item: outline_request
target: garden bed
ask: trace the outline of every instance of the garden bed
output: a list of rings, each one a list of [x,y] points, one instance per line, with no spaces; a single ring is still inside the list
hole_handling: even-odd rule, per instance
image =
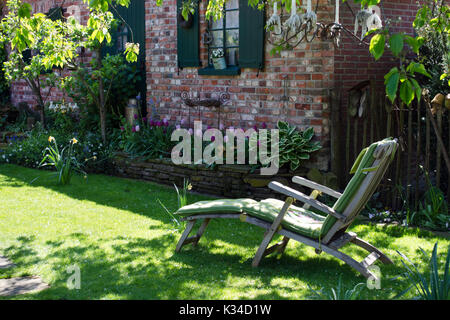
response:
[[[293,176],[307,176],[309,169],[302,168],[294,172],[282,169],[275,175],[271,176],[263,176],[259,174],[259,170],[252,171],[251,167],[247,165],[218,165],[214,167],[209,167],[205,165],[176,165],[172,163],[171,159],[152,159],[146,160],[130,158],[126,153],[118,153],[114,160],[115,174],[122,177],[146,180],[169,185],[175,184],[179,186],[183,185],[183,180],[188,179],[191,183],[195,192],[217,196],[221,196],[229,198],[235,198],[250,197],[258,200],[270,197],[280,198],[280,195],[270,190],[267,186],[270,181],[278,181],[286,185],[295,186],[291,181]],[[297,189],[300,186],[295,185]]]

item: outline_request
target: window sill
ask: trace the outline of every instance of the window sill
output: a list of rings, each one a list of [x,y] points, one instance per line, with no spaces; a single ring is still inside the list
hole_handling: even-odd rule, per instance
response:
[[[216,69],[211,66],[207,66],[209,67],[203,68],[198,70],[198,74],[207,76],[214,75],[222,76],[233,75],[239,75],[241,71],[240,67],[236,66],[230,66],[224,69]]]

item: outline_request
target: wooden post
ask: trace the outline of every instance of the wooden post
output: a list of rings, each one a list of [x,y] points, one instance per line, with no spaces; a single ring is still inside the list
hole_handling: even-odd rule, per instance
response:
[[[412,121],[413,111],[411,106],[408,111],[408,137],[407,156],[406,177],[406,199],[408,207],[410,207],[410,182],[411,184],[410,173],[413,147],[412,128]]]
[[[442,147],[438,142],[437,147],[436,170],[436,187],[440,188],[441,176],[441,167],[442,151]],[[442,138],[442,117],[443,113],[442,111],[442,107],[439,107],[437,111],[437,124],[438,132],[437,132]]]
[[[428,173],[430,169],[430,114],[428,111],[428,107],[426,106],[427,111],[426,114],[426,134],[425,157],[426,155],[425,164],[425,169]]]
[[[429,99],[425,100],[427,107],[426,105],[427,114],[429,114],[430,121],[432,125],[435,132],[438,144],[441,148],[443,152],[442,152],[445,164],[446,164],[448,174],[450,177],[450,157],[446,150],[444,142],[443,143],[442,137],[439,133],[438,127],[434,118],[433,117],[431,110],[431,106],[429,100],[427,100]]]
[[[397,157],[396,162],[395,172],[394,187],[401,185],[401,176],[402,178],[401,171],[402,173],[401,157],[400,153],[397,153],[396,156]],[[397,112],[399,112],[399,118],[397,130],[398,130],[398,138],[402,138],[403,134],[404,118],[404,110],[403,112],[404,105],[405,104],[401,103],[400,108]],[[392,193],[393,197],[393,206],[396,207],[397,205],[397,197],[398,193],[399,192],[395,191]]]
[[[370,143],[371,143],[375,142],[376,138],[375,137],[374,128],[376,113],[375,114],[376,104],[376,99],[375,92],[376,88],[375,87],[373,79],[370,84],[371,101],[370,102]]]
[[[449,152],[448,156],[450,157],[450,115],[450,111],[446,111],[448,112],[447,117],[448,115],[448,152]],[[447,192],[447,201],[450,201],[450,173],[447,177],[447,183],[448,187]]]
[[[345,148],[346,152],[345,175],[347,181],[348,181],[350,168],[350,133],[351,129],[350,124],[350,117],[348,109],[348,106],[350,102],[350,98],[349,97],[348,102],[346,116],[347,117],[346,130],[346,143]]]
[[[342,139],[340,139],[342,130],[341,129],[339,118],[339,115],[341,103],[341,92],[338,88],[337,90],[331,90],[331,119],[330,138],[332,159],[331,160],[331,170],[337,177],[339,186],[341,186],[345,179],[344,171],[342,169],[342,151],[343,147]]]
[[[416,184],[415,189],[415,210],[416,212],[418,208],[419,196],[419,175],[420,173],[419,168],[420,162],[421,134],[421,99],[420,99],[417,104],[417,135],[416,156],[416,161],[415,180]]]

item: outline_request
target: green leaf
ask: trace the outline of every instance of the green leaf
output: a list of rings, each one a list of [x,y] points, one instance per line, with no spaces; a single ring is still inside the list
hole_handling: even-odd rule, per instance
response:
[[[391,69],[389,73],[385,75],[386,94],[392,103],[393,103],[397,95],[398,85],[400,77],[399,69],[395,67]]]
[[[427,71],[424,65],[419,63],[413,62],[412,62],[408,65],[407,70],[407,71],[413,74],[415,73],[419,73],[428,77],[431,78],[431,76]]]
[[[408,106],[409,106],[414,99],[415,93],[413,89],[413,86],[409,80],[407,79],[401,84],[400,89],[400,97],[403,102]]]
[[[389,40],[390,49],[395,56],[397,56],[402,52],[404,45],[404,35],[400,33],[399,33],[392,35]]]
[[[385,38],[384,34],[375,34],[371,40],[369,50],[376,60],[379,60],[384,53],[385,47]]]
[[[18,11],[18,14],[19,18],[29,18],[31,17],[32,7],[29,3],[22,3]]]
[[[423,42],[424,41],[420,41],[420,37],[416,38],[414,38],[408,35],[405,35],[404,39],[406,43],[410,46],[414,53],[418,54],[419,53],[419,49],[421,46]]]
[[[415,94],[418,100],[420,100],[422,93],[422,89],[419,84],[415,79],[411,78],[410,81],[411,81],[414,88],[413,89],[415,92]]]

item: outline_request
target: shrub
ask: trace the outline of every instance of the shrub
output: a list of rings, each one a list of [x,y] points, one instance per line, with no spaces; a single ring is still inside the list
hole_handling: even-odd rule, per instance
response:
[[[159,121],[145,118],[141,119],[136,119],[136,125],[129,125],[123,117],[121,129],[115,131],[115,141],[119,148],[130,155],[132,158],[141,157],[147,159],[170,158],[172,149],[176,143],[171,140],[171,135],[174,129],[167,120]]]
[[[104,86],[107,90],[106,112],[107,116],[106,122],[107,128],[114,128],[120,126],[120,118],[124,113],[129,99],[138,96],[139,83],[141,79],[141,73],[135,64],[129,64],[125,62],[122,55],[107,55],[102,61],[102,66],[99,72],[102,76],[104,81]],[[65,84],[64,88],[68,94],[80,107],[80,121],[78,125],[80,131],[98,130],[99,126],[99,115],[98,108],[93,98],[92,92],[98,92],[98,82],[94,74],[89,73],[89,66],[83,66],[83,68],[73,73],[73,77],[71,81]]]
[[[73,156],[80,162],[85,162],[86,159],[93,159],[85,164],[85,171],[89,172],[104,173],[111,173],[113,169],[112,161],[114,154],[114,146],[111,144],[104,144],[99,133],[93,132],[88,132],[83,135],[76,133],[59,130],[52,128],[48,130],[43,129],[38,123],[33,130],[27,133],[27,139],[19,140],[11,142],[6,149],[0,151],[0,163],[11,163],[33,168],[38,168],[43,156],[43,151],[48,145],[48,137],[53,136],[57,142],[69,142],[74,136],[79,142],[73,152]],[[64,148],[64,144],[59,144],[58,147],[60,149]]]

